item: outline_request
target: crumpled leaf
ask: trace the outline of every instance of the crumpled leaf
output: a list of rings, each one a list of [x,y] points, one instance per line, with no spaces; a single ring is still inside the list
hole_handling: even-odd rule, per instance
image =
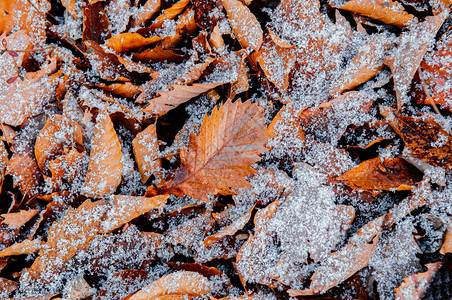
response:
[[[100,115],[99,113],[91,146],[90,158],[83,191],[83,194],[89,197],[100,198],[115,191],[121,181],[123,168],[121,146],[111,120],[105,109]]]
[[[146,183],[149,178],[153,173],[157,173],[161,167],[161,160],[159,157],[159,142],[157,138],[156,127],[153,123],[144,130],[138,134],[132,142],[133,146],[133,150],[138,167],[141,175],[141,179],[143,183]]]
[[[309,290],[296,290],[290,289],[288,292],[291,297],[300,296],[321,294],[345,280],[363,268],[367,266],[380,237],[383,222],[386,216],[384,215],[365,225],[352,237],[348,243],[338,251],[330,253],[327,257],[316,270],[314,274],[311,278],[311,284]]]
[[[401,109],[402,105],[408,103],[407,95],[412,80],[430,44],[432,43],[437,32],[447,17],[449,12],[445,11],[437,16],[432,16],[426,17],[425,21],[416,25],[408,31],[402,34],[400,38],[400,42],[398,46],[390,56],[386,58],[385,63],[390,67],[394,82],[394,88],[396,93],[398,109]]]
[[[213,83],[205,84],[195,83],[191,85],[187,86],[183,85],[173,85],[171,86],[173,89],[169,91],[159,91],[159,97],[149,100],[149,105],[142,111],[149,113],[154,116],[161,116],[165,114],[169,111],[175,108],[181,104],[186,102],[197,96],[198,96],[214,88],[224,84],[227,82],[222,82],[220,83]]]
[[[80,126],[75,122],[70,120],[66,117],[56,114],[47,119],[45,124],[36,138],[35,147],[35,156],[39,167],[44,174],[48,173],[48,165],[50,161],[63,154],[64,148],[77,147],[83,150],[83,138]]]
[[[263,32],[261,27],[258,21],[251,11],[247,7],[237,0],[222,0],[223,5],[227,13],[229,21],[236,37],[243,49],[249,48],[256,51],[258,50],[262,44],[263,38]]]
[[[412,15],[406,12],[403,7],[399,2],[390,0],[388,1],[362,0],[351,0],[346,3],[339,8],[363,15],[368,17],[382,22],[386,24],[393,25],[399,27],[406,27],[414,22],[413,21],[417,19]]]
[[[390,190],[395,190],[399,191],[404,190],[410,190],[414,188],[419,181],[421,181],[423,176],[421,172],[403,159],[399,158],[392,158],[382,159],[378,157],[361,162],[359,166],[348,171],[337,178],[340,181],[354,189],[371,191]]]
[[[43,243],[43,242],[38,239],[34,239],[34,240],[27,239],[22,242],[18,243],[16,243],[7,248],[0,251],[0,257],[4,257],[18,255],[25,255],[32,254],[38,252],[41,247]]]
[[[119,53],[126,52],[133,50],[137,48],[156,43],[163,38],[156,36],[149,38],[144,37],[138,33],[133,33],[127,32],[129,33],[120,33],[108,39],[105,44],[107,46]]]
[[[436,274],[444,262],[438,262],[434,263],[430,263],[425,265],[428,271],[414,274],[404,279],[404,281],[399,287],[395,289],[396,293],[396,299],[402,299],[400,300],[409,299],[422,299],[428,289],[430,284],[433,280]]]
[[[146,300],[161,299],[164,297],[170,299],[175,299],[188,296],[200,296],[208,294],[212,290],[211,284],[207,278],[196,272],[184,271],[180,271],[171,273],[151,283],[130,297],[129,300],[139,300],[141,299]]]
[[[380,112],[386,119],[397,134],[401,137],[405,144],[414,155],[416,157],[434,166],[438,166],[447,169],[452,168],[452,153],[450,152],[452,140],[452,136],[443,129],[442,126],[434,121],[433,117],[424,116],[424,118],[419,118],[404,116],[392,108],[380,106]]]
[[[268,138],[264,134],[266,129],[263,110],[249,101],[243,103],[239,100],[233,103],[229,99],[220,109],[214,108],[210,118],[205,115],[199,136],[192,134],[190,137],[189,152],[183,148],[181,155],[181,166],[175,172],[174,178],[164,186],[160,187],[156,192],[161,193],[172,193],[180,196],[184,194],[205,201],[209,201],[207,194],[218,194],[230,195],[235,193],[230,188],[246,187],[250,184],[243,178],[256,172],[250,165],[260,160],[258,154],[266,151],[264,145]]]

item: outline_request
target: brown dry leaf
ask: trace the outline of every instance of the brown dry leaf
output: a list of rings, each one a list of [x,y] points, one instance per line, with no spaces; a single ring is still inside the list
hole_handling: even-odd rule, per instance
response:
[[[18,243],[16,243],[7,248],[0,251],[0,257],[14,256],[17,255],[27,255],[32,254],[38,252],[41,247],[43,243],[41,240],[37,239],[33,240],[27,239],[22,242]]]
[[[205,201],[209,201],[207,194],[232,195],[236,193],[230,188],[248,187],[249,183],[243,178],[257,172],[250,166],[261,159],[257,154],[267,151],[264,145],[268,138],[265,134],[266,129],[264,112],[257,104],[253,104],[249,101],[243,103],[239,100],[233,103],[229,99],[220,109],[214,108],[210,118],[206,114],[204,118],[199,136],[191,134],[188,154],[184,147],[181,153],[181,166],[175,171],[174,178],[164,186],[158,189],[158,193],[170,193],[181,196],[186,195]]]
[[[31,42],[36,46],[45,42],[46,34],[45,15],[50,9],[50,3],[47,1],[38,1],[33,3],[35,7],[29,1],[7,0],[2,0],[0,3],[0,20],[2,20],[0,27],[0,34],[4,34],[8,35],[12,30],[26,30],[34,38]],[[35,9],[39,9],[40,13]]]
[[[20,191],[24,196],[27,195],[31,196],[38,193],[38,189],[43,182],[43,178],[32,151],[29,151],[25,153],[14,153],[9,162],[7,168],[7,173],[13,176],[15,186],[19,186]]]
[[[268,253],[270,248],[274,247],[274,240],[273,233],[270,229],[270,223],[277,210],[278,202],[275,201],[263,209],[259,210],[254,217],[255,231],[254,235],[250,235],[248,239],[239,250],[236,259],[236,267],[238,275],[241,277],[241,281],[256,282],[269,286],[275,286],[273,280],[268,275],[268,268],[275,264],[277,258],[273,257],[267,257],[264,259],[263,253]]]
[[[419,300],[423,298],[435,276],[440,268],[443,264],[443,262],[438,262],[434,263],[430,263],[425,265],[427,267],[427,271],[425,272],[414,274],[404,279],[404,281],[399,287],[395,289],[396,295],[396,299],[407,300],[409,299],[414,300]]]
[[[7,165],[8,165],[8,153],[3,142],[1,140],[0,143],[0,194],[1,194],[4,177]]]
[[[212,235],[206,238],[203,243],[207,247],[208,247],[221,240],[225,238],[226,237],[234,235],[237,231],[241,230],[248,222],[251,217],[254,206],[246,213],[238,218],[229,225],[223,228],[219,231]]]
[[[89,197],[97,198],[101,198],[106,195],[113,193],[121,182],[123,167],[121,146],[111,120],[105,109],[98,115],[94,135],[91,146],[90,158],[84,186],[83,194]]]
[[[283,91],[286,91],[289,85],[289,77],[292,70],[295,65],[296,60],[295,47],[283,41],[272,32],[269,29],[269,33],[264,36],[263,43],[257,55],[257,61],[268,79],[270,81],[278,88]]]
[[[362,0],[351,0],[339,8],[355,13],[366,16],[373,19],[380,21],[386,24],[393,25],[399,27],[406,27],[415,21],[417,19],[412,15],[407,13],[399,2],[390,0],[388,1]]]
[[[164,206],[169,195],[161,195],[150,198],[144,197],[136,197],[124,195],[112,195],[109,201],[105,202],[108,209],[105,220],[103,222],[99,233],[108,233],[143,214],[157,208],[161,208]]]
[[[178,271],[164,276],[148,285],[130,297],[129,300],[138,300],[177,299],[181,299],[188,296],[199,296],[206,295],[212,290],[211,284],[207,278],[196,272],[184,271]]]
[[[258,51],[263,41],[263,32],[261,27],[257,19],[245,5],[237,0],[222,0],[223,5],[226,10],[229,21],[234,33],[243,49],[249,48],[253,50]]]
[[[278,112],[271,122],[268,126],[265,134],[271,138],[277,137],[279,131],[278,128],[282,126],[284,129],[284,131],[289,131],[300,140],[304,140],[305,139],[302,127],[298,121],[298,119],[289,112],[287,110],[286,106],[283,106]]]
[[[47,102],[52,99],[55,88],[62,71],[61,70],[54,74],[57,67],[57,58],[51,58],[45,63],[41,67],[40,71],[32,73],[32,72],[27,73],[23,81],[19,79],[10,84],[5,83],[0,90],[0,122],[13,126],[19,126],[31,115],[39,113]]]
[[[76,209],[70,208],[62,219],[58,223],[54,223],[49,230],[47,241],[41,248],[38,256],[29,270],[21,275],[27,277],[33,281],[42,281],[46,282],[51,281],[63,267],[65,263],[79,251],[85,248],[89,243],[98,233],[101,227],[101,219],[105,213],[105,206],[104,201],[92,202],[88,199]]]
[[[412,80],[424,57],[429,47],[434,41],[435,35],[444,22],[448,15],[447,11],[446,11],[436,16],[429,16],[425,18],[425,21],[414,26],[408,31],[403,33],[400,38],[400,42],[398,46],[390,56],[385,59],[385,63],[390,67],[394,82],[394,88],[396,93],[398,109],[400,109],[404,104],[409,102],[407,96]]]
[[[337,180],[354,189],[370,191],[393,190],[401,191],[402,190],[412,190],[422,178],[423,176],[421,172],[403,159],[399,158],[388,158],[383,160],[379,157],[378,157],[361,162],[359,166],[348,171],[337,178]]]
[[[440,250],[440,253],[444,255],[446,255],[446,253],[452,253],[452,223],[449,223],[447,229],[445,233],[444,238],[443,244]]]
[[[5,225],[9,228],[13,229],[17,229],[23,226],[24,225],[40,212],[40,210],[38,209],[34,209],[29,211],[21,210],[20,212],[16,213],[9,213],[0,215],[3,219],[1,222],[1,224]]]
[[[61,3],[67,10],[72,16],[76,21],[78,19],[77,14],[76,4],[76,0],[62,0]]]
[[[105,12],[102,3],[95,3],[82,6],[83,18],[83,32],[82,37],[83,41],[93,41],[99,44],[103,44],[105,39],[108,39],[111,35],[111,30],[110,32],[111,25]]]
[[[216,24],[212,31],[210,37],[209,42],[217,51],[224,48],[225,45],[219,28]]]
[[[105,44],[107,46],[119,53],[126,52],[148,45],[153,44],[163,39],[159,36],[155,36],[150,38],[144,38],[141,34],[137,33],[120,33],[108,39]]]
[[[69,150],[65,149],[62,155],[53,160],[49,162],[48,169],[51,174],[51,181],[56,191],[57,190],[62,190],[63,182],[64,181],[71,183],[78,179],[79,180],[83,178],[82,176],[85,174],[86,170],[87,155],[85,151],[79,153],[74,147]]]
[[[84,41],[87,48],[86,56],[92,64],[93,69],[99,72],[100,77],[105,80],[114,81],[118,80],[123,82],[130,81],[131,74],[127,70],[123,64],[119,61],[116,55],[104,51],[103,48],[93,41]]]
[[[338,251],[329,254],[325,261],[321,262],[320,266],[316,270],[314,274],[311,278],[310,290],[296,290],[292,289],[288,290],[289,295],[293,297],[297,296],[314,295],[323,293],[342,282],[363,268],[367,266],[380,237],[383,222],[386,216],[385,214],[365,225],[352,237],[348,243]]]
[[[443,129],[441,125],[434,121],[433,117],[424,116],[421,118],[410,117],[404,116],[394,109],[387,107],[380,106],[380,113],[383,115],[394,130],[402,139],[411,152],[418,158],[432,165],[448,169],[452,167],[452,153],[450,152],[452,140],[452,136]]]
[[[158,173],[162,165],[159,157],[159,142],[157,138],[156,127],[153,123],[144,130],[138,134],[132,142],[133,146],[133,150],[138,168],[140,172],[142,182],[146,183],[150,176],[154,173]]]
[[[184,35],[192,35],[196,31],[197,27],[194,16],[194,10],[190,9],[185,11],[180,17],[177,22],[176,31],[175,29],[175,34],[171,36],[167,36],[163,39],[161,44],[163,48],[171,48],[176,46],[182,40]]]
[[[247,70],[247,68],[245,60],[247,56],[246,54],[243,54],[240,66],[238,70],[238,73],[237,80],[233,82],[231,82],[231,86],[228,94],[228,98],[234,99],[236,95],[244,92],[248,91],[250,87],[249,82],[249,78]]]
[[[330,91],[330,95],[335,95],[354,88],[361,84],[365,83],[379,73],[384,68],[384,64],[383,60],[385,56],[385,51],[390,49],[393,45],[393,39],[386,34],[380,33],[382,34],[376,34],[370,37],[366,44],[361,48],[359,52],[348,64],[344,72],[338,80],[334,83],[333,87]]]
[[[116,95],[127,98],[134,98],[140,94],[139,86],[133,84],[129,82],[125,82],[127,83],[115,83],[107,85],[103,83],[96,84],[95,86],[99,88],[109,92]]]
[[[195,81],[198,80],[206,69],[210,65],[216,60],[213,58],[207,57],[205,61],[201,63],[195,64],[191,67],[188,73],[184,74],[177,79],[176,79],[174,83],[178,85],[187,85],[191,84]]]
[[[195,83],[192,85],[187,86],[183,85],[173,85],[171,86],[173,89],[169,91],[158,91],[159,97],[153,98],[155,99],[148,100],[149,104],[143,111],[152,115],[153,116],[161,116],[165,114],[169,111],[175,108],[181,104],[186,102],[214,88],[225,84],[226,82],[216,83],[203,84]]]
[[[183,12],[190,1],[191,0],[181,0],[173,5],[169,8],[164,10],[163,14],[161,15],[151,24],[150,29],[154,29],[161,28],[165,20],[173,19],[177,17],[179,14]]]
[[[153,63],[158,62],[179,62],[183,60],[184,56],[182,55],[176,54],[173,50],[167,49],[165,49],[161,46],[156,46],[155,48],[151,49],[147,49],[140,53],[132,53],[133,58],[140,61],[145,62]]]
[[[144,5],[139,8],[137,13],[133,15],[131,23],[131,27],[142,26],[156,14],[160,9],[161,5],[161,1],[159,0],[147,0]]]
[[[47,119],[45,124],[37,136],[35,144],[35,156],[39,167],[44,174],[48,174],[48,165],[50,161],[63,154],[64,148],[77,147],[83,150],[83,138],[81,129],[79,124],[66,118],[61,115],[52,115]]]

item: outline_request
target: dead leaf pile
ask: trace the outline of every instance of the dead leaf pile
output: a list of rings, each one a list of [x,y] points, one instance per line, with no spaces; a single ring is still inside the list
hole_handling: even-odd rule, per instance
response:
[[[441,0],[305,0],[118,0],[7,0],[0,3],[0,299],[289,299],[448,299],[452,293],[451,255],[452,233],[452,128],[452,52],[451,1]]]

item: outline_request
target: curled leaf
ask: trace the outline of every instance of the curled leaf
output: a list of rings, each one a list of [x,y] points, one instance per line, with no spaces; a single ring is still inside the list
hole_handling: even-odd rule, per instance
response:
[[[158,157],[159,152],[158,151],[159,142],[157,138],[156,127],[154,124],[151,124],[143,131],[138,134],[132,142],[133,146],[133,150],[138,167],[141,175],[141,179],[144,184],[154,172],[159,170],[161,166],[161,161]]]
[[[137,33],[120,33],[108,39],[105,44],[107,46],[119,53],[126,52],[133,50],[140,47],[148,45],[153,44],[161,40],[163,38],[156,36],[149,38],[144,38],[141,34]]]

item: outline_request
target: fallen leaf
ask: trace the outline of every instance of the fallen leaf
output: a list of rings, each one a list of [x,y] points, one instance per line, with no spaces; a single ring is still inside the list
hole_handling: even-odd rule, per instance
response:
[[[433,117],[424,116],[422,119],[420,118],[404,116],[400,113],[392,108],[380,106],[380,112],[386,119],[397,134],[401,137],[405,144],[414,155],[416,157],[432,165],[448,169],[452,167],[452,156],[450,149],[452,141],[452,137],[442,128],[442,126],[434,121]]]
[[[153,123],[144,130],[138,134],[132,142],[133,146],[133,150],[138,168],[140,172],[142,182],[146,183],[149,178],[153,173],[157,173],[162,166],[161,161],[159,157],[159,142],[157,138],[156,127]]]
[[[78,152],[74,147],[69,150],[65,149],[63,154],[57,158],[49,162],[48,169],[51,174],[51,181],[53,185],[55,190],[65,190],[64,182],[71,183],[69,184],[83,182],[83,176],[86,172],[87,162],[88,164],[88,158],[86,152]],[[70,190],[69,188],[66,189]]]
[[[425,272],[414,274],[409,277],[405,278],[403,283],[399,287],[395,289],[396,295],[396,299],[422,299],[428,289],[436,274],[442,265],[442,262],[437,262],[435,263],[431,263],[424,265],[427,267],[427,271]]]
[[[90,158],[83,191],[83,194],[89,197],[100,198],[115,191],[121,181],[123,168],[121,146],[111,120],[105,109],[99,114],[91,146]]]
[[[393,45],[393,38],[384,33],[371,36],[355,57],[349,62],[345,70],[339,79],[334,83],[333,87],[330,91],[330,95],[335,95],[354,88],[361,84],[365,83],[376,75],[382,70],[384,69],[384,59],[387,50],[389,50]]]
[[[106,201],[106,206],[108,209],[105,219],[102,223],[100,233],[106,233],[110,232],[145,213],[150,211],[155,208],[161,208],[164,206],[169,195],[156,196],[151,198],[143,197],[136,197],[124,195],[112,195],[109,201]]]
[[[299,296],[314,295],[321,294],[340,283],[344,281],[363,268],[367,266],[380,237],[383,222],[386,216],[384,215],[363,226],[350,240],[347,244],[338,251],[330,253],[326,259],[322,262],[311,278],[311,282],[309,290],[298,290],[290,289],[288,292],[291,297]]]
[[[1,192],[3,183],[7,165],[8,165],[8,153],[3,142],[1,140],[0,143],[0,194]]]
[[[402,190],[412,190],[422,178],[423,176],[421,172],[403,159],[399,158],[392,158],[382,159],[378,157],[361,162],[359,166],[348,171],[336,179],[354,189],[370,191],[393,190],[401,191]]]
[[[99,44],[103,44],[104,40],[109,38],[111,35],[110,29],[111,25],[105,12],[102,3],[97,2],[97,3],[90,4],[82,6],[83,18],[83,32],[82,37],[84,42],[87,41],[93,41]]]
[[[47,119],[45,124],[37,136],[35,144],[35,156],[39,167],[44,174],[48,174],[48,164],[57,157],[63,154],[64,148],[77,147],[83,149],[83,138],[80,126],[75,122],[70,120],[66,117],[56,114],[51,116]]]
[[[264,117],[263,110],[249,101],[243,103],[239,100],[233,103],[229,99],[220,109],[214,108],[210,118],[205,115],[199,136],[193,134],[190,136],[189,153],[184,147],[181,156],[181,167],[176,170],[173,180],[158,189],[158,193],[172,193],[176,195],[187,195],[205,201],[210,201],[206,194],[220,194],[229,195],[234,194],[233,188],[250,186],[248,182],[242,178],[256,172],[250,165],[260,160],[258,154],[266,151],[264,144],[268,138],[265,134],[266,127],[263,121]]]
[[[19,153],[14,153],[9,162],[7,168],[7,173],[13,176],[15,186],[19,186],[20,190],[24,196],[27,195],[31,196],[37,194],[39,188],[43,182],[43,178],[33,153],[29,151],[23,154]]]
[[[133,15],[131,23],[131,27],[142,26],[154,16],[160,9],[161,5],[161,1],[159,0],[147,0],[143,6],[139,7],[137,14]]]
[[[174,299],[190,296],[200,296],[208,294],[211,290],[211,284],[207,278],[195,272],[185,271],[179,271],[177,272],[171,273],[151,283],[130,297],[129,300],[137,300],[141,299],[146,300],[161,299],[164,297],[169,299],[173,298]]]
[[[108,85],[107,85],[103,83],[96,84],[95,86],[116,95],[127,98],[134,98],[140,94],[141,92],[139,89],[139,87],[129,82],[125,82],[127,83],[115,83]]]
[[[169,91],[158,91],[159,97],[153,98],[155,99],[148,100],[149,104],[143,111],[149,113],[153,116],[161,116],[165,114],[169,111],[175,108],[181,104],[186,102],[197,96],[198,96],[214,88],[224,84],[227,82],[222,82],[220,83],[213,83],[205,84],[195,83],[191,85],[187,86],[183,85],[173,85],[171,86],[173,89]]]
[[[176,25],[175,34],[173,35],[167,36],[163,39],[161,44],[163,48],[170,48],[175,47],[178,43],[182,41],[184,36],[190,35],[194,33],[197,28],[194,17],[194,10],[190,9],[184,12],[179,18]]]
[[[164,10],[162,15],[158,16],[156,20],[151,24],[150,29],[154,29],[161,28],[165,20],[168,20],[176,18],[179,14],[183,12],[190,1],[188,0],[180,0],[180,1],[171,6],[171,7]]]
[[[446,253],[452,253],[452,224],[449,222],[447,229],[445,233],[444,240],[442,247],[441,246],[440,252],[441,254],[446,255]]]
[[[76,0],[62,0],[61,3],[67,10],[72,16],[76,21],[78,19],[77,12],[78,14],[76,7]]]
[[[155,36],[150,38],[145,38],[138,33],[120,33],[108,39],[105,44],[107,46],[119,53],[126,52],[148,45],[153,44],[163,39],[159,36]]]
[[[256,51],[258,50],[262,44],[263,40],[263,32],[261,27],[258,21],[252,12],[247,7],[237,0],[222,0],[223,5],[227,13],[229,21],[236,37],[243,49],[249,48]]]
[[[393,53],[385,59],[385,63],[390,67],[394,82],[394,88],[396,93],[398,110],[399,109],[408,102],[407,95],[412,80],[421,63],[423,58],[427,51],[429,46],[433,41],[436,34],[448,15],[447,10],[439,15],[426,17],[425,21],[420,23],[401,35],[398,47],[394,49]]]
[[[155,46],[157,47],[151,49],[147,49],[140,53],[132,53],[133,58],[140,61],[153,63],[158,62],[178,62],[182,61],[184,56],[177,54],[172,50],[168,49],[165,49],[161,46]]]
[[[388,1],[362,0],[351,0],[340,7],[341,9],[349,11],[366,16],[373,19],[380,21],[386,24],[393,25],[399,27],[406,27],[413,23],[416,19],[414,16],[406,12],[403,7],[399,2],[390,0]]]
[[[43,242],[37,239],[33,240],[27,239],[22,242],[18,243],[16,243],[7,248],[0,251],[0,257],[14,256],[17,255],[26,255],[33,254],[39,251],[43,243]]]
[[[1,224],[5,225],[12,229],[17,229],[23,226],[24,225],[40,212],[39,208],[34,210],[26,211],[23,210],[17,213],[12,213],[4,214],[0,215],[3,219],[1,222]]]
[[[11,293],[19,288],[19,283],[17,282],[6,278],[0,277],[0,289],[2,292],[2,294],[6,294],[7,295]]]

